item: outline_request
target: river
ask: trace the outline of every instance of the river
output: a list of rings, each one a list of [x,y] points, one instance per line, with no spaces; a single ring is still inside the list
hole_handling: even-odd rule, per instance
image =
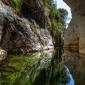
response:
[[[85,71],[84,73],[85,69],[84,67],[85,63],[84,60],[85,60],[83,56],[85,55],[81,54],[81,56],[77,50],[65,50],[64,54],[63,51],[61,48],[59,48],[55,51],[51,50],[42,52],[31,53],[28,55],[9,55],[8,58],[4,61],[0,63],[0,85],[84,85],[85,75]]]

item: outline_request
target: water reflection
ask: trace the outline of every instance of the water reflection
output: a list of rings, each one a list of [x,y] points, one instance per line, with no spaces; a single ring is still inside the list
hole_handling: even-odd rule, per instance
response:
[[[75,81],[75,85],[85,85],[85,54],[82,54],[78,52],[78,49],[73,49],[75,48],[72,49],[68,50],[70,49],[65,49],[64,58],[65,64],[69,69],[73,76]]]
[[[66,73],[70,80],[66,85],[74,85],[74,80],[71,73],[70,73],[69,69],[65,66],[66,70]]]
[[[10,55],[9,58],[2,63],[0,65],[0,85],[74,85],[74,82],[71,74],[70,73],[69,69],[64,65],[64,61],[62,55],[63,52],[61,48],[58,48],[55,52],[53,51],[48,51],[42,52],[26,55],[16,56],[18,55],[14,56],[16,55]]]
[[[58,77],[59,79],[59,80],[58,84],[55,84],[56,85],[74,85],[74,80],[69,70],[65,64],[64,66],[64,60],[62,54],[63,54],[63,50],[58,48],[58,50],[56,50],[55,54],[54,52],[54,60],[52,60],[57,62],[55,65],[55,69],[56,67],[56,65],[60,64],[59,67],[60,70],[59,71],[58,76],[60,74],[60,77]],[[56,57],[57,55],[58,57],[59,58]],[[55,58],[56,58],[56,59],[55,60]],[[56,71],[56,73],[57,73],[57,72]],[[53,84],[53,85],[54,85],[54,84]]]

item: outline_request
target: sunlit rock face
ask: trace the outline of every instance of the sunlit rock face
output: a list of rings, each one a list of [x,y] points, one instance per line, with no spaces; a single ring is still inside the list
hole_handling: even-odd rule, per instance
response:
[[[85,53],[85,1],[84,0],[80,1],[82,0],[63,0],[71,7],[72,11],[72,18],[73,18],[71,22],[69,27],[68,28],[65,32],[65,40],[64,44],[65,42],[64,46],[66,47],[71,46],[75,46],[79,47],[79,51],[83,53]]]
[[[31,7],[28,3],[28,5],[27,7],[25,3],[24,6],[26,6],[26,11],[25,8],[23,10],[25,11],[22,11],[22,16],[18,16],[15,12],[14,9],[4,3],[3,4],[0,0],[0,47],[1,47],[9,53],[17,53],[15,52],[22,53],[20,52],[26,53],[34,51],[38,51],[48,49],[53,48],[52,38],[51,37],[49,32],[47,28],[48,28],[48,24],[44,24],[49,22],[46,14],[44,9],[42,5],[43,5],[43,2],[42,4],[40,0],[40,4],[38,0],[35,0],[35,1],[31,3],[30,1]],[[31,12],[32,11],[37,11],[36,16],[35,15],[34,13],[34,17]],[[40,10],[41,10],[40,15],[38,15]],[[29,13],[29,9],[30,7],[30,12]],[[28,8],[28,12],[27,10]],[[43,16],[43,20],[42,18]],[[40,21],[41,19],[41,23]],[[26,14],[28,15],[25,15]]]

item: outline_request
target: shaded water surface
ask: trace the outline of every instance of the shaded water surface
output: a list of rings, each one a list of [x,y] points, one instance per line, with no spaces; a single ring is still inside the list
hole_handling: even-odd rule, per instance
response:
[[[65,64],[69,69],[74,78],[75,82],[75,85],[85,85],[85,54],[80,53],[79,54],[78,49],[71,48],[73,49],[68,50],[70,49],[66,49],[64,53],[64,60]]]
[[[67,67],[65,64],[69,63],[66,60],[66,63],[64,61],[65,58],[62,57],[62,53],[63,53],[62,49],[58,48],[60,49],[58,49],[54,52],[55,51],[48,51],[36,53],[31,54],[27,55],[10,55],[9,54],[8,59],[7,59],[0,64],[0,85],[74,85],[74,80],[68,68],[66,68],[70,66],[68,65]],[[70,69],[75,67],[73,67],[71,65]],[[72,61],[70,64],[74,65],[73,64]],[[75,64],[78,65],[78,64],[79,63]],[[75,74],[74,72],[73,75]],[[67,60],[68,58],[69,58],[68,56]],[[78,58],[79,60],[79,57]],[[83,72],[83,69],[82,70]]]

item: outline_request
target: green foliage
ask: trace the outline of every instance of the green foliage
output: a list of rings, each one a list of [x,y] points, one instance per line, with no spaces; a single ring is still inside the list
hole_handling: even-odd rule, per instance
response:
[[[65,9],[60,9],[62,8],[58,9],[59,13],[59,22],[63,24],[61,25],[66,25],[66,21],[68,13]]]
[[[15,6],[16,10],[16,11],[19,15],[21,11],[21,7],[22,5],[24,0],[12,0],[12,4]]]
[[[50,6],[50,11],[49,16],[51,23],[53,29],[55,29],[55,28],[62,33],[62,31],[64,31],[63,27],[65,26],[66,18],[68,14],[68,12],[64,9],[58,9],[54,6],[52,6],[54,5]]]
[[[56,7],[56,6],[53,1],[54,0],[43,0],[44,5],[48,7],[49,8]]]
[[[49,10],[49,18],[51,23],[51,27],[50,31],[53,38],[54,46],[55,48],[56,46],[54,45],[58,45],[59,47],[59,44],[57,44],[61,42],[61,38],[63,37],[64,33],[64,28],[66,25],[66,20],[68,13],[65,9],[57,9],[57,7],[55,3],[54,4],[54,0],[44,0],[45,7],[46,5]]]

